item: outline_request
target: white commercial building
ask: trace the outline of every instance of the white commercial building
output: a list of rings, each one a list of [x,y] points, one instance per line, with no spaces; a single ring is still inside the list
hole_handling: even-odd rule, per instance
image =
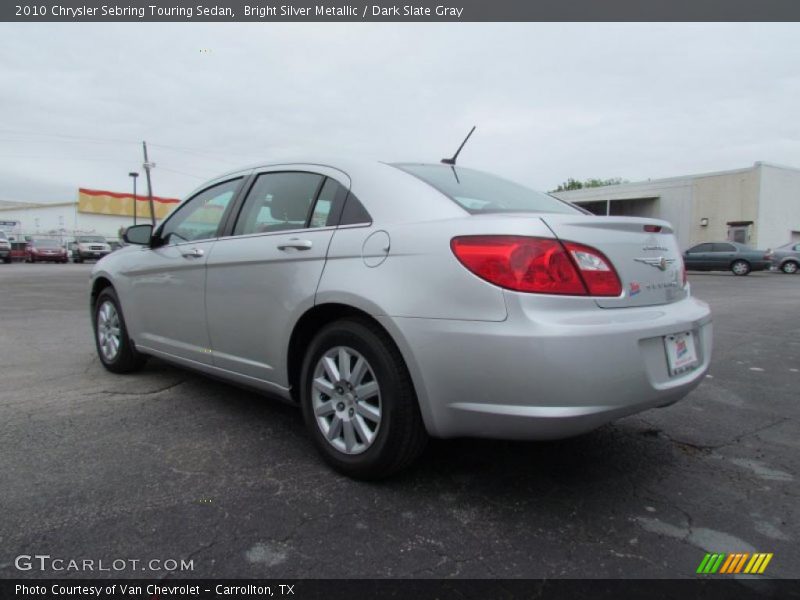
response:
[[[800,169],[758,162],[752,166],[742,169],[629,183],[554,193],[557,197],[577,204],[597,214],[653,217],[669,221],[675,229],[681,248],[685,249],[699,242],[728,240],[741,242],[757,248],[772,248],[794,241],[800,241]]]
[[[121,229],[134,224],[133,195],[99,190],[79,189],[77,200],[71,202],[37,203],[0,201],[0,226],[13,241],[23,242],[27,238],[34,236],[59,238],[62,243],[72,240],[75,236],[88,234],[105,236],[109,241],[118,240]],[[154,197],[154,205],[157,222],[169,213],[179,203],[178,199]],[[148,197],[136,196],[136,219],[138,223],[151,223]]]

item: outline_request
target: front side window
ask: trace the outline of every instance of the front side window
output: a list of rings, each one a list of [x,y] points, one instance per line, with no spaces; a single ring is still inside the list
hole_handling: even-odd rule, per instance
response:
[[[532,190],[526,187],[491,174],[463,167],[431,164],[395,164],[394,166],[422,180],[452,199],[471,214],[517,212],[581,214],[582,211],[552,196]]]
[[[160,234],[161,239],[166,243],[177,243],[210,239],[216,237],[220,223],[240,183],[241,179],[235,179],[211,187],[201,192],[180,207],[176,211],[165,223]]]
[[[323,180],[323,175],[304,172],[277,172],[260,174],[250,191],[234,228],[234,235],[275,232],[305,228],[313,204]],[[323,206],[318,214],[315,209],[311,227],[319,227],[323,217],[327,222],[327,215]]]
[[[714,243],[712,252],[735,252],[737,248],[730,244],[724,243]]]

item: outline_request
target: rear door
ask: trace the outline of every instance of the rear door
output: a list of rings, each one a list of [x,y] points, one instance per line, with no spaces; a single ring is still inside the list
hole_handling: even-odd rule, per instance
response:
[[[596,303],[603,308],[658,305],[674,302],[687,296],[682,283],[682,262],[677,242],[668,223],[649,219],[626,217],[601,217],[586,215],[548,215],[541,218],[559,239],[588,245],[600,251],[610,260],[617,272],[623,287],[622,296],[615,298],[597,298]]]
[[[727,243],[713,243],[709,261],[713,269],[718,270],[727,270],[736,256],[737,252],[737,248],[731,244]]]
[[[209,258],[206,291],[207,318],[215,366],[283,387],[288,387],[285,365],[288,340],[296,319],[313,305],[317,287],[324,267],[329,244],[350,184],[349,178],[341,171],[317,166],[298,166],[293,169],[283,168],[264,171],[256,175],[228,235],[217,241]]]

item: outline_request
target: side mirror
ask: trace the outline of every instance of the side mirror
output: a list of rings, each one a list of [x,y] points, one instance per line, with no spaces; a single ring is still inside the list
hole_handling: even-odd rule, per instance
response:
[[[128,227],[123,234],[124,241],[129,244],[142,245],[149,245],[152,237],[153,229],[152,224],[143,224],[141,225],[136,225]]]

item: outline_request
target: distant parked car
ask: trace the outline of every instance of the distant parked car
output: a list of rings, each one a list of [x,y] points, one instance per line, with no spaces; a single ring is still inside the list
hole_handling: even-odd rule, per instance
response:
[[[95,235],[93,236],[76,236],[75,243],[72,253],[73,262],[77,263],[81,263],[88,259],[100,259],[112,252],[111,248],[104,237]]]
[[[29,241],[26,247],[26,262],[34,263],[37,262],[50,262],[67,263],[68,259],[66,250],[56,239],[42,238],[34,238]]]
[[[0,231],[0,258],[3,262],[7,264],[11,262],[11,245],[4,231]]]
[[[779,269],[788,274],[796,274],[800,268],[800,242],[795,241],[775,249],[773,253],[773,266],[777,269]]]
[[[769,251],[754,249],[737,242],[710,242],[699,244],[687,250],[684,254],[684,260],[687,270],[702,271],[730,271],[739,276],[747,275],[752,271],[759,271],[769,269],[772,263],[772,256]]]

